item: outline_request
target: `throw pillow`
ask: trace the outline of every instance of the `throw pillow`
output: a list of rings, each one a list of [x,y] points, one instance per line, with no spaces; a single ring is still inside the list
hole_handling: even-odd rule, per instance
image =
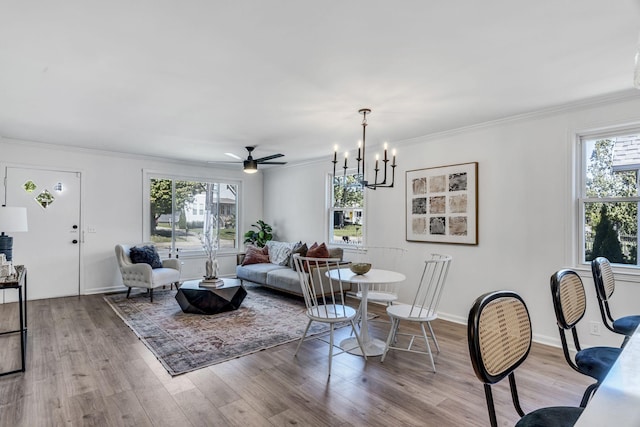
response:
[[[269,263],[268,249],[266,246],[263,248],[255,247],[257,246],[248,245],[245,252],[245,256],[242,263],[243,266],[246,265],[262,263]]]
[[[269,257],[270,262],[277,265],[288,265],[289,259],[294,243],[283,242],[275,241],[270,241],[265,245],[268,249]]]
[[[294,271],[295,269],[295,264],[293,258],[294,254],[300,254],[300,256],[306,256],[308,249],[306,243],[301,242],[297,242],[299,243],[296,243],[292,250],[291,255],[289,259],[289,265]]]
[[[324,242],[319,245],[315,242],[308,250],[306,256],[312,258],[329,258],[329,252]],[[306,262],[304,266],[306,272],[309,272],[309,268]]]
[[[329,251],[324,242],[319,245],[315,243],[308,249],[306,257],[319,258],[329,258]]]
[[[130,258],[133,263],[145,263],[150,265],[154,269],[158,268],[162,268],[162,263],[160,259],[159,255],[154,245],[149,245],[145,246],[137,247],[135,246],[130,249]]]

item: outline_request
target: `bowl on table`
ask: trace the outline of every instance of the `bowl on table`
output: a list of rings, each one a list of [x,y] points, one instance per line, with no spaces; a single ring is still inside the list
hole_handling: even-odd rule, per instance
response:
[[[365,274],[371,269],[372,265],[369,263],[351,263],[349,267],[351,271],[357,275],[361,275]]]

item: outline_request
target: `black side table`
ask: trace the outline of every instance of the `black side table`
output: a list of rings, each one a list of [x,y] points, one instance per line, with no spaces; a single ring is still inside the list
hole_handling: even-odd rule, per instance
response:
[[[0,336],[10,334],[20,333],[21,361],[21,368],[0,373],[0,376],[8,375],[19,372],[25,372],[26,362],[27,323],[27,273],[26,268],[22,265],[15,266],[16,274],[6,277],[0,277],[0,290],[9,289],[17,289],[18,293],[19,315],[19,329],[0,332]]]

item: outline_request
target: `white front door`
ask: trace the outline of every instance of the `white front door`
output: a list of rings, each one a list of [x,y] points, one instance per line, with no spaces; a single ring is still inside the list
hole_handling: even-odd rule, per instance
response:
[[[6,193],[6,206],[27,207],[28,232],[9,233],[13,238],[13,264],[23,264],[27,268],[28,300],[78,295],[80,291],[80,187],[81,177],[79,172],[57,171],[27,168],[7,167],[5,179]]]

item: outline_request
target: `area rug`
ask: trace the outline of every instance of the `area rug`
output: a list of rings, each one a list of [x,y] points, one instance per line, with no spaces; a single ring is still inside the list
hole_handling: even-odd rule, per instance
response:
[[[272,347],[300,339],[308,322],[303,299],[274,292],[258,286],[247,286],[247,295],[239,309],[234,311],[212,315],[187,314],[182,312],[175,298],[176,290],[154,290],[154,300],[152,304],[147,294],[136,294],[127,299],[125,294],[108,295],[103,298],[154,354],[172,376],[178,375]],[[315,321],[311,326],[309,335],[327,332],[329,327]]]

